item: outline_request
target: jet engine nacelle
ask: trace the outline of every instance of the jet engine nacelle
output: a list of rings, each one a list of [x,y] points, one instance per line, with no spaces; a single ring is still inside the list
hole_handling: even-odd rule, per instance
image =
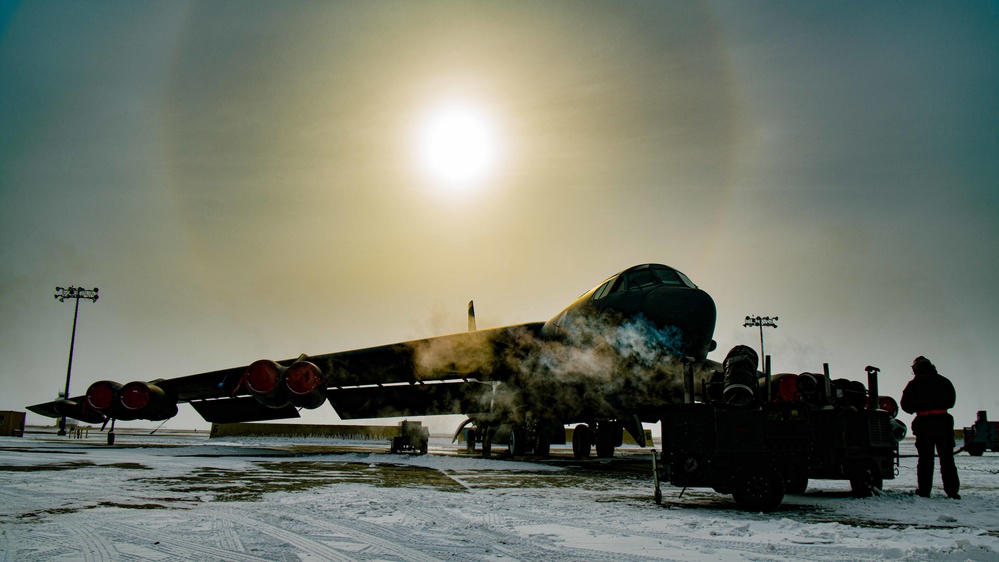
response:
[[[311,362],[305,361],[298,361],[287,368],[285,375],[285,382],[290,395],[291,403],[297,407],[309,409],[315,409],[322,405],[326,400],[324,377],[321,370]]]
[[[134,381],[123,385],[114,381],[99,381],[90,385],[85,396],[85,407],[95,411],[109,418],[124,420],[133,420],[140,419],[152,421],[162,421],[175,416],[178,412],[177,401],[156,385],[139,381]]]
[[[85,395],[84,404],[85,407],[96,411],[108,417],[117,418],[116,403],[116,397],[123,385],[117,382],[104,380],[96,382],[90,385]]]
[[[273,408],[281,408],[291,404],[300,408],[314,409],[322,405],[326,399],[324,380],[321,370],[315,365],[307,361],[297,361],[287,368],[271,360],[259,360],[248,366],[244,379],[247,390],[263,405]]]
[[[139,381],[134,381],[123,386],[118,393],[118,401],[122,410],[127,417],[121,415],[119,419],[143,419],[153,421],[161,421],[174,417],[178,412],[177,402],[156,385]]]

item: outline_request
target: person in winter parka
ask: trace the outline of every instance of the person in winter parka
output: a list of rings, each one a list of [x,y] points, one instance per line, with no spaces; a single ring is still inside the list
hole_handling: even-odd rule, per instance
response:
[[[954,460],[955,445],[952,415],[947,411],[955,406],[956,396],[954,387],[950,380],[938,373],[936,367],[926,358],[920,355],[912,363],[913,378],[902,391],[901,410],[916,416],[912,423],[912,430],[916,438],[916,446],[918,454],[916,495],[928,498],[932,487],[934,468],[934,451],[940,459],[940,470],[945,493],[952,499],[960,499],[959,491],[960,483]]]

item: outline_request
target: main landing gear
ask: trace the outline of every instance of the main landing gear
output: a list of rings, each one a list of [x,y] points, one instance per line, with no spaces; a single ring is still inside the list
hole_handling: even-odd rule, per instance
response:
[[[619,422],[611,421],[596,421],[593,428],[586,424],[579,424],[574,428],[572,442],[573,454],[576,459],[588,459],[591,454],[591,448],[595,445],[597,458],[612,458],[616,447],[622,445],[622,427]]]

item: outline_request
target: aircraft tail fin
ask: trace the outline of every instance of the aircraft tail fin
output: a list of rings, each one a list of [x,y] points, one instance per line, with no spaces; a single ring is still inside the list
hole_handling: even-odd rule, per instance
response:
[[[476,326],[474,306],[474,299],[468,303],[468,331],[472,332],[476,331]]]

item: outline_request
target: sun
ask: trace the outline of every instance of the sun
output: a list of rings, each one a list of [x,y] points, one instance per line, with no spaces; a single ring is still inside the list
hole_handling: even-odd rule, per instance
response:
[[[496,172],[500,157],[499,135],[494,117],[483,108],[470,104],[453,102],[430,109],[418,123],[415,140],[417,159],[422,170],[435,182],[452,189],[463,189],[478,185],[491,178]]]

